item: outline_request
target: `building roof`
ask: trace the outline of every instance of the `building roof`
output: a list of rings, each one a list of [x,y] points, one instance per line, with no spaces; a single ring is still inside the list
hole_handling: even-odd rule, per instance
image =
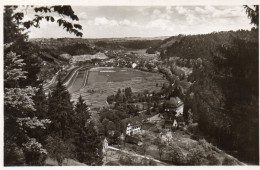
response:
[[[162,120],[162,118],[158,116],[160,115],[158,114],[155,115],[147,119],[150,121],[158,121]]]
[[[73,57],[69,54],[65,53],[60,55],[59,56],[66,59],[71,59]]]
[[[109,58],[103,53],[99,52],[93,55],[88,54],[82,55],[76,55],[72,56],[72,60],[77,61],[85,61],[95,59],[99,59],[101,60]]]

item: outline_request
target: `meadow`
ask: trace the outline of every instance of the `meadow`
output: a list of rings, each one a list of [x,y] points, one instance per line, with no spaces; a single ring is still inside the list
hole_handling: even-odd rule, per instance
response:
[[[161,76],[163,74],[146,72],[133,69],[125,68],[116,68],[96,67],[98,68],[93,68],[89,70],[88,76],[87,83],[85,87],[78,90],[79,91],[70,90],[72,97],[72,101],[76,101],[80,94],[86,102],[94,108],[102,107],[106,105],[106,100],[107,96],[114,94],[120,89],[118,88],[123,89],[127,87],[131,87],[133,92],[140,92],[146,90],[153,91],[161,88],[160,86],[156,86],[156,84],[161,84],[167,81]],[[70,89],[77,89],[81,86],[83,77],[81,76],[84,74],[80,74],[81,80],[79,77],[75,79],[75,81]]]

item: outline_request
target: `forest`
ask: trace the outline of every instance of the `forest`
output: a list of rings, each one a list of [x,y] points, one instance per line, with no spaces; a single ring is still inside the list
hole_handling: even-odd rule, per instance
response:
[[[258,164],[259,158],[258,154],[259,148],[259,134],[258,130],[259,124],[259,113],[258,115],[259,104],[258,100],[259,96],[259,79],[258,66],[259,46],[258,41],[252,42],[241,39],[234,39],[232,46],[224,46],[219,48],[219,54],[215,54],[211,60],[203,60],[203,66],[200,68],[195,68],[193,74],[195,81],[192,90],[195,94],[193,99],[196,104],[196,108],[194,108],[194,114],[198,114],[198,120],[201,131],[214,138],[219,145],[222,146],[228,150],[238,150],[238,156],[240,156],[244,159],[253,160]]]
[[[134,50],[145,49],[156,46],[162,42],[162,40],[150,40],[142,39],[134,40],[130,40],[122,38],[114,40],[112,39],[104,39],[106,40],[100,39],[76,39],[65,38],[63,39],[54,39],[44,40],[46,39],[37,40],[31,39],[30,42],[35,46],[43,51],[45,51],[50,54],[56,58],[61,54],[66,53],[72,55],[94,54],[98,52],[98,51],[117,50],[124,50],[129,49]]]
[[[198,123],[201,131],[206,136],[208,136],[208,140],[229,151],[236,151],[234,154],[243,160],[259,164],[259,79],[259,27],[258,15],[258,6],[255,6],[255,12],[249,11],[253,9],[247,9],[248,15],[254,27],[249,31],[242,30],[225,32],[220,32],[201,35],[194,35],[171,37],[165,40],[157,49],[161,51],[161,59],[168,62],[173,57],[178,57],[181,61],[180,65],[188,65],[184,63],[192,63],[201,59],[201,65],[193,64],[188,66],[193,68],[193,72],[188,80],[194,82],[185,99],[185,106],[184,113],[190,109],[192,110],[194,118]],[[171,74],[165,72],[166,76],[170,80],[172,79]]]

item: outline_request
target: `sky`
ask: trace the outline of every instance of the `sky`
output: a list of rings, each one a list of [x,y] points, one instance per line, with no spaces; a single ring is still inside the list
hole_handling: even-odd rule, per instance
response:
[[[174,36],[180,34],[204,34],[213,32],[243,29],[251,29],[250,21],[247,16],[243,7],[244,6],[72,6],[72,8],[79,19],[78,23],[82,25],[83,38],[97,38],[140,37]],[[30,28],[29,38],[58,38],[67,37],[76,38],[76,36],[67,32],[61,27],[59,27],[57,23],[42,21],[40,27],[41,28]],[[33,15],[32,10],[26,10],[25,19],[31,19]]]

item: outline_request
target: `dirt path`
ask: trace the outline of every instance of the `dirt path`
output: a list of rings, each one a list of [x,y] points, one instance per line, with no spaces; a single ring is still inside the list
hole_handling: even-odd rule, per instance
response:
[[[155,162],[165,165],[167,165],[167,164],[158,160],[154,158],[142,155],[136,153],[121,149],[115,148],[117,147],[108,146],[108,149],[119,151],[120,151],[124,153],[129,154],[129,155],[143,158],[154,161]]]

